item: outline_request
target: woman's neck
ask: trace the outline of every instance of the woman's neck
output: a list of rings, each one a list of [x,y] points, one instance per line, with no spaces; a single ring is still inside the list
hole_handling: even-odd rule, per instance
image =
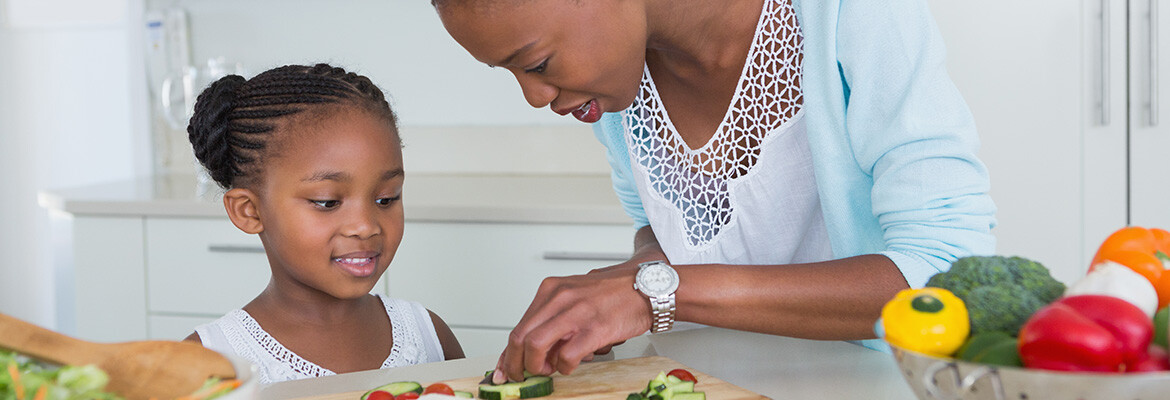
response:
[[[764,0],[733,0],[721,1],[699,0],[646,0],[648,31],[647,53],[655,58],[668,73],[675,74],[684,79],[688,77],[701,77],[730,68],[738,70],[742,67],[753,38]]]

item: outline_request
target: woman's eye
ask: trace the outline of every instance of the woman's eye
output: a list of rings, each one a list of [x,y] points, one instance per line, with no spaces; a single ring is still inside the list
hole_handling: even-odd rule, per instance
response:
[[[376,203],[381,206],[388,206],[399,200],[402,196],[397,196],[393,197],[376,199]]]
[[[331,209],[335,208],[339,205],[340,201],[334,200],[309,200],[317,207],[323,209]]]
[[[535,67],[525,70],[525,72],[532,73],[543,74],[547,67],[548,59],[544,59],[540,64]]]

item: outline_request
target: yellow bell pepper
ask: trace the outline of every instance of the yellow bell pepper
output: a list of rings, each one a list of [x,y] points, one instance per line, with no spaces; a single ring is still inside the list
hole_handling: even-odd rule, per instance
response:
[[[935,356],[948,357],[962,345],[970,333],[970,323],[967,309],[963,301],[946,289],[931,287],[919,289],[906,289],[901,291],[882,308],[882,322],[886,340],[893,345],[908,350]]]

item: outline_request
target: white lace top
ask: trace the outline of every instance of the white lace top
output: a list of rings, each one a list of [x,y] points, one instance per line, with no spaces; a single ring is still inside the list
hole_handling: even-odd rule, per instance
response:
[[[198,326],[195,330],[205,347],[224,353],[234,354],[250,361],[258,368],[257,376],[261,385],[291,380],[332,375],[336,374],[301,357],[288,349],[271,336],[247,312],[237,308],[214,322]],[[380,368],[389,368],[444,360],[444,354],[427,309],[417,302],[378,296],[382,301],[391,322],[393,340],[392,349]]]
[[[823,219],[804,120],[801,80],[803,59],[802,37],[795,14],[788,0],[767,0],[757,25],[755,35],[730,107],[708,144],[692,150],[676,131],[657,91],[649,69],[645,69],[640,92],[633,105],[621,113],[634,178],[646,215],[671,264],[725,263],[730,264],[778,264],[830,260],[832,252]]]

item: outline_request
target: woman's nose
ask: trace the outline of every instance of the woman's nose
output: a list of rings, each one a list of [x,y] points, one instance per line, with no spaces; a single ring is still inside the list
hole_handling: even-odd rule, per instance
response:
[[[534,108],[542,108],[550,104],[556,97],[559,91],[557,87],[548,83],[537,77],[530,76],[528,73],[521,71],[515,75],[527,102]]]

